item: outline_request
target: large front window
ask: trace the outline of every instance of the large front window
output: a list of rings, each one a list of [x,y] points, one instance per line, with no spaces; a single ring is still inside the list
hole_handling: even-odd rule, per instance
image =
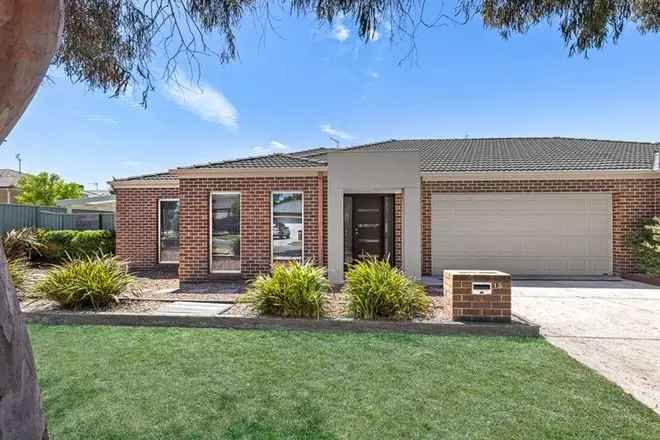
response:
[[[210,200],[210,223],[211,227],[210,248],[210,264],[211,272],[217,273],[230,272],[241,272],[241,264],[240,205],[240,193],[212,193]]]
[[[272,244],[273,262],[280,262],[294,260],[302,262],[303,258],[303,245],[304,241],[303,232],[303,194],[299,192],[276,192],[272,194]]]
[[[174,199],[164,199],[159,201],[159,263],[178,263],[179,259],[179,201]]]

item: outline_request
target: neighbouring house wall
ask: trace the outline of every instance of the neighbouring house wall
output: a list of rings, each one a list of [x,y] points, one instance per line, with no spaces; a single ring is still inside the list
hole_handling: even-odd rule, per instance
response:
[[[614,179],[610,180],[536,180],[512,181],[423,181],[421,194],[422,204],[422,270],[424,275],[431,275],[432,262],[431,199],[432,194],[439,193],[515,192],[610,192],[612,196],[612,209],[613,269],[615,273],[635,272],[638,268],[634,256],[626,244],[627,236],[639,227],[640,218],[660,214],[660,179]]]
[[[4,187],[0,189],[0,204],[16,204],[16,197],[21,193],[18,189],[14,187]]]
[[[209,273],[209,201],[211,192],[241,192],[241,276],[245,278],[253,277],[260,273],[268,273],[271,269],[271,192],[276,191],[302,191],[304,196],[304,259],[312,259],[317,263],[322,262],[318,255],[318,177],[314,176],[304,177],[234,177],[212,178],[180,178],[180,254],[179,277],[182,282],[197,282],[228,275]]]
[[[133,188],[129,189],[116,189],[116,252],[119,257],[127,261],[132,269],[151,269],[159,266],[158,259],[158,199],[179,198],[179,191],[175,188]]]

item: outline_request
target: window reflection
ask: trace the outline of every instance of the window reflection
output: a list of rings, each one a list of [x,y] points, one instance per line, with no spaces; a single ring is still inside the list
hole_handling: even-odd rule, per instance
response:
[[[211,272],[240,272],[241,268],[240,251],[241,247],[240,224],[240,193],[214,193],[211,197]]]
[[[179,260],[179,200],[160,200],[159,219],[159,263],[177,263]]]
[[[302,193],[296,192],[279,192],[272,194],[272,240],[273,258],[274,262],[279,262],[292,260],[303,261],[303,197]]]

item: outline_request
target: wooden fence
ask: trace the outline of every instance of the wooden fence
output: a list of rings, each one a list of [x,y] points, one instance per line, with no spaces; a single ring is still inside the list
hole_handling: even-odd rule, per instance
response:
[[[98,212],[89,212],[68,214],[64,208],[7,204],[0,204],[0,234],[13,229],[28,228],[37,228],[59,230],[97,230],[101,229],[110,230],[114,230],[114,213]]]

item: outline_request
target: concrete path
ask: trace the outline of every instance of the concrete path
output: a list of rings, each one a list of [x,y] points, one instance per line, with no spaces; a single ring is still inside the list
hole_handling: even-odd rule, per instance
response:
[[[231,308],[233,304],[203,303],[195,302],[175,301],[177,302],[167,303],[159,309],[156,314],[170,316],[216,316],[225,312]]]
[[[660,288],[632,281],[520,281],[514,281],[513,292],[513,312],[542,326],[541,331],[547,340],[587,366],[599,372],[660,414]]]

